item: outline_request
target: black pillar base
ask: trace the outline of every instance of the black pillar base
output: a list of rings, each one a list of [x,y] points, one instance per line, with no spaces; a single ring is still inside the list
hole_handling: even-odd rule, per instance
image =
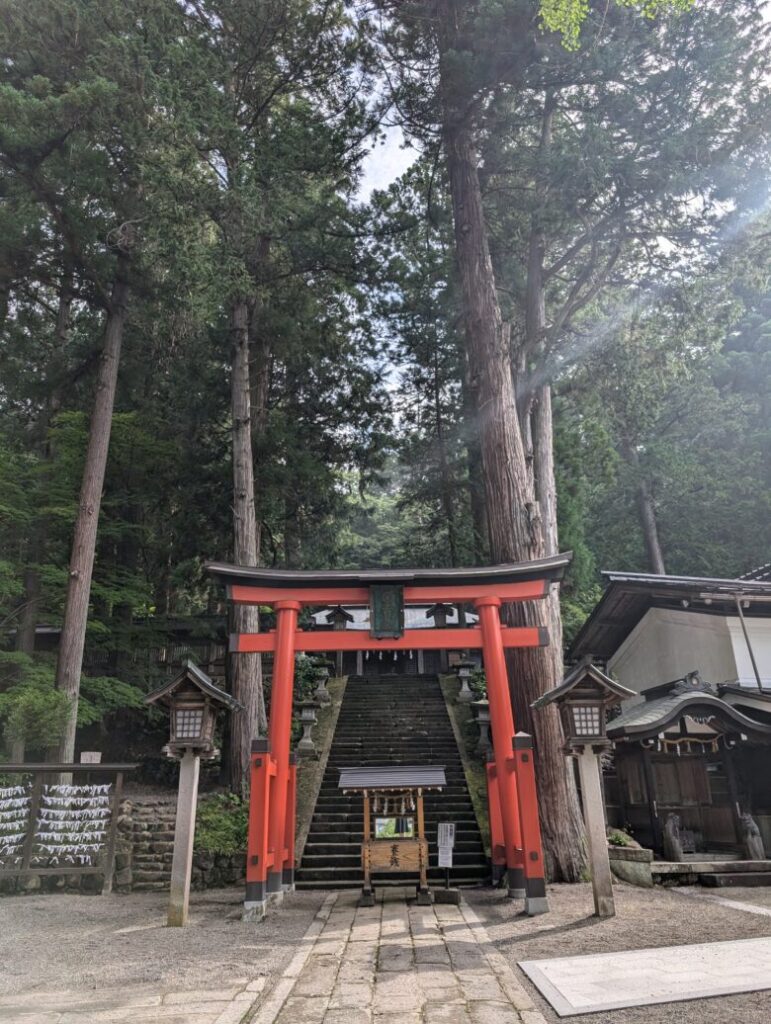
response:
[[[371,907],[375,906],[375,893],[373,889],[365,889],[362,890],[360,898],[358,902],[358,906],[363,907]]]
[[[549,912],[549,907],[546,892],[546,887],[544,878],[530,878],[525,880],[525,913],[530,916],[535,916],[539,914]]]
[[[524,899],[526,896],[526,885],[523,867],[507,868],[507,875],[508,897],[514,899]]]

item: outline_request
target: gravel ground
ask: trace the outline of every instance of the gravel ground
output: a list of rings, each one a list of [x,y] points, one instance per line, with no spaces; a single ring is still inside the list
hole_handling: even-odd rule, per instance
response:
[[[470,890],[465,895],[484,924],[492,941],[513,966],[519,961],[654,947],[730,940],[771,935],[771,918],[729,908],[665,889],[644,890],[621,884],[614,886],[617,916],[604,922],[594,918],[590,884],[549,886],[550,914],[528,919],[520,914],[521,903],[504,899],[500,891]],[[751,1024],[768,1024],[771,1019],[771,992],[766,991],[716,998],[617,1010],[566,1018],[573,1024]],[[515,971],[550,1024],[561,1020],[516,965]],[[728,898],[761,904],[756,895],[761,889],[736,889],[718,890]],[[766,890],[763,905],[771,906],[771,890]]]
[[[146,984],[154,989],[225,987],[239,979],[268,975],[272,979],[285,968],[326,894],[312,891],[287,895],[279,911],[271,910],[264,922],[244,924],[240,919],[243,889],[224,889],[192,894],[190,925],[183,929],[165,928],[167,893],[141,893],[128,896],[89,896],[67,895],[0,898],[0,996],[36,991],[113,989]]]
[[[771,888],[759,887],[721,887],[712,889],[703,888],[699,890],[701,894],[723,898],[762,907],[771,911]]]

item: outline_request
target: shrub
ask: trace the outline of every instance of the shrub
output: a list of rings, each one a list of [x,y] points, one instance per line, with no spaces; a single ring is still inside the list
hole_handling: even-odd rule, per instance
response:
[[[194,847],[196,851],[217,854],[230,855],[246,851],[248,820],[248,805],[237,796],[230,794],[218,794],[206,798],[198,804]]]

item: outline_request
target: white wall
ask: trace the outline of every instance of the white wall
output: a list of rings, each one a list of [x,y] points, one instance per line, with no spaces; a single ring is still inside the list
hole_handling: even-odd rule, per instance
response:
[[[744,619],[763,685],[771,687],[771,619]],[[726,619],[735,662],[737,680],[743,685],[756,687],[757,683],[739,618],[737,617]]]
[[[725,617],[682,610],[652,608],[647,612],[608,662],[608,668],[622,684],[640,693],[650,688],[684,676],[691,671],[698,670],[703,680],[716,684],[727,681],[735,681],[739,675],[729,622]]]

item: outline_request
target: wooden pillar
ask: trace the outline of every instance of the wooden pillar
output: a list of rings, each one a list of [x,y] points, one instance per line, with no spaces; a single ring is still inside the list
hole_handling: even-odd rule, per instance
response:
[[[123,772],[117,772],[113,792],[111,817],[109,835],[103,864],[104,874],[102,893],[104,895],[112,891],[114,875],[115,856],[117,839],[117,829],[123,785]]]
[[[363,651],[359,650],[356,653],[356,672],[357,676],[363,676],[364,672],[363,663]]]
[[[176,816],[170,891],[167,921],[168,926],[183,926],[187,923],[197,803],[200,757],[192,748],[186,748],[180,763],[180,772]]]
[[[362,862],[364,879],[362,892],[359,903],[360,906],[374,906],[374,892],[371,880],[371,860],[370,856],[371,830],[371,812],[369,791],[363,790],[363,829]]]
[[[269,851],[273,858],[267,877],[267,898],[280,899],[283,892],[283,870],[286,852],[286,807],[289,787],[292,702],[295,661],[294,642],[300,605],[297,601],[283,600],[275,603],[277,623],[271,698],[269,730],[270,750],[275,763],[275,775],[272,780],[269,811]]]
[[[725,769],[733,822],[737,844],[746,857],[747,853],[744,846],[744,839],[741,818],[742,813],[740,804],[733,750],[725,745],[722,752]]]
[[[588,744],[576,756],[578,762],[584,818],[586,829],[595,911],[595,915],[601,918],[615,917],[615,909],[612,884],[612,878],[608,852],[599,755]]]
[[[500,600],[496,597],[485,597],[476,601],[482,635],[484,665],[486,674],[498,792],[504,835],[509,894],[513,898],[520,898],[525,895],[525,881],[522,866],[522,837],[513,744],[514,724],[499,613]]]
[[[270,785],[274,767],[270,753],[269,741],[265,738],[252,740],[250,760],[250,791],[246,869],[246,888],[243,915],[243,920],[260,920],[265,916],[267,896],[267,879],[268,869]]]
[[[423,649],[418,649],[417,654],[417,671],[419,675],[424,674],[425,670],[425,664],[424,653]]]
[[[640,750],[647,793],[653,842],[653,848],[659,853],[663,852],[662,831],[658,815],[656,790],[649,751],[645,747]]]

